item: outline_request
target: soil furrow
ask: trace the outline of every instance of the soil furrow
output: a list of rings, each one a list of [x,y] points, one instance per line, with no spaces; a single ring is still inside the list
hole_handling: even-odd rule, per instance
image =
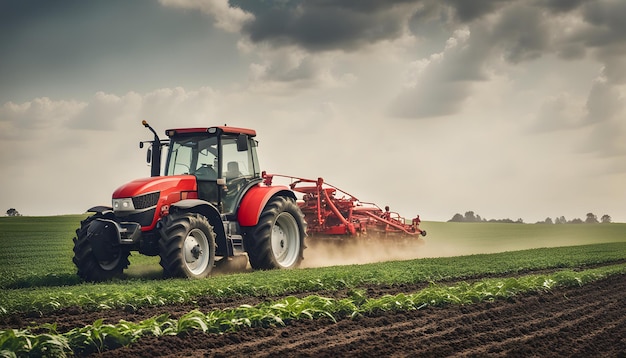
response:
[[[626,356],[626,319],[623,314],[626,308],[624,297],[626,286],[626,275],[620,275],[581,287],[558,289],[545,293],[521,295],[509,300],[499,300],[464,306],[429,307],[419,311],[393,312],[382,315],[341,320],[336,323],[326,320],[303,320],[291,322],[287,327],[250,329],[222,335],[194,333],[181,337],[144,338],[132,346],[100,354],[103,357],[152,356],[185,356],[194,357],[249,356],[261,357],[282,355],[303,357],[370,356],[444,356],[453,355],[476,356]]]

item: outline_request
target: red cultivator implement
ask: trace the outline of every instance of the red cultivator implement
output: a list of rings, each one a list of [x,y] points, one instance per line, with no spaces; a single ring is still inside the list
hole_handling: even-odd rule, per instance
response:
[[[420,220],[418,215],[409,223],[397,213],[389,211],[387,207],[383,210],[375,204],[361,201],[352,195],[336,187],[324,182],[323,177],[315,180],[283,175],[263,173],[264,184],[270,186],[275,177],[291,179],[290,187],[294,192],[302,194],[302,198],[298,201],[298,205],[303,213],[307,224],[307,231],[310,236],[333,236],[337,235],[350,236],[397,236],[413,237],[426,236],[426,231],[419,229]]]

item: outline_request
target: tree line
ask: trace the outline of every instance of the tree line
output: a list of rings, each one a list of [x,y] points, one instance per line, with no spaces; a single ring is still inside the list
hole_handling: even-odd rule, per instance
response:
[[[575,218],[571,220],[567,220],[564,216],[556,217],[554,220],[548,216],[545,220],[536,222],[536,224],[584,224],[611,223],[612,221],[611,216],[607,214],[602,215],[600,219],[594,214],[590,212],[586,214],[585,221],[579,218]],[[504,219],[488,219],[484,218],[479,215],[474,213],[474,211],[468,211],[463,215],[457,213],[447,222],[484,222],[507,223],[524,223],[523,219],[521,218],[514,220],[508,218]]]

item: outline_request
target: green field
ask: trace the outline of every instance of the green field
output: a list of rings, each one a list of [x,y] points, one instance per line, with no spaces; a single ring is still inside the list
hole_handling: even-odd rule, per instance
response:
[[[540,248],[574,246],[618,242],[626,242],[626,224],[618,223],[608,224],[550,225],[528,224],[468,223],[423,222],[422,226],[429,233],[425,240],[426,244],[415,253],[415,258],[430,258],[492,253]],[[76,274],[76,269],[72,262],[74,232],[85,215],[70,215],[66,216],[36,217],[0,217],[0,243],[3,248],[0,252],[0,289],[45,286],[63,286],[80,284],[81,280]],[[147,257],[134,252],[130,259],[131,264],[126,273],[130,278],[150,278],[159,277],[161,272],[157,257]]]
[[[566,224],[562,225],[498,223],[459,223],[437,222],[425,222],[420,226],[428,232],[425,246],[419,254],[420,257],[435,257],[452,256],[522,250],[536,248],[573,246],[615,242],[626,242],[626,224],[622,223],[602,224]]]
[[[416,254],[417,260],[361,265],[304,269],[293,271],[252,272],[226,276],[216,276],[206,280],[195,281],[179,280],[162,280],[158,258],[133,254],[126,280],[97,284],[83,283],[77,276],[72,260],[72,239],[75,230],[85,215],[46,217],[0,217],[0,239],[3,249],[0,253],[0,314],[32,310],[50,310],[84,302],[93,308],[121,307],[125,304],[160,304],[190,300],[199,295],[212,295],[245,294],[260,295],[287,292],[327,289],[371,283],[425,282],[501,273],[512,273],[545,268],[567,268],[626,259],[626,224],[539,225],[535,224],[460,223],[425,222],[422,226],[429,231],[425,245],[421,246]]]
[[[508,297],[525,292],[550,289],[554,287],[582,285],[607,276],[626,274],[626,224],[560,225],[426,222],[421,226],[429,232],[425,245],[419,246],[414,259],[409,260],[289,270],[261,271],[215,276],[202,280],[162,279],[157,257],[132,256],[126,279],[94,284],[82,282],[76,275],[72,259],[72,236],[84,215],[49,217],[0,217],[0,317],[17,313],[39,314],[76,306],[89,310],[103,310],[112,309],[193,302],[202,296],[225,297],[279,297],[274,301],[265,301],[255,306],[248,305],[205,313],[194,310],[176,320],[164,315],[137,322],[121,322],[117,324],[103,324],[100,319],[92,324],[59,333],[52,327],[0,330],[0,354],[23,356],[47,354],[54,356],[97,351],[131,343],[146,334],[161,335],[179,334],[192,330],[220,333],[243,327],[281,325],[287,320],[327,317],[333,320],[391,310],[414,310],[428,305],[465,304]],[[423,290],[369,298],[361,288],[370,285],[413,285],[419,283],[429,284]],[[347,289],[348,297],[338,299],[319,296],[314,293]],[[288,295],[300,294],[303,299]]]

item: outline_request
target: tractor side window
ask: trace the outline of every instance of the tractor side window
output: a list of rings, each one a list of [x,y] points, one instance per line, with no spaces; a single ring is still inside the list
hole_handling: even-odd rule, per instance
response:
[[[238,152],[235,138],[223,138],[222,142],[223,156],[223,177],[228,180],[240,177],[247,177],[253,175],[253,168],[250,162],[249,153],[248,151]]]

